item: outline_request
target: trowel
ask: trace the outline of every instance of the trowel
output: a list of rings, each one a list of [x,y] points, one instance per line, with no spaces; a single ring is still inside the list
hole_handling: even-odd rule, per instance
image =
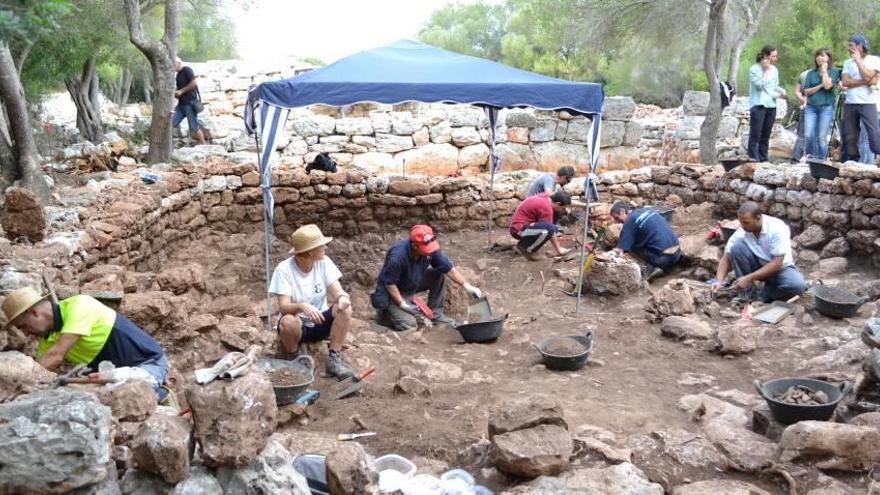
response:
[[[370,367],[359,375],[352,376],[341,381],[337,386],[340,391],[333,396],[333,400],[337,400],[353,394],[361,390],[365,385],[363,380],[371,374],[376,371],[376,367]]]

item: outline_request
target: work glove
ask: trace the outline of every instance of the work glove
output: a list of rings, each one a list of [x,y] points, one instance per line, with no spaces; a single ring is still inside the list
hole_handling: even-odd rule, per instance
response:
[[[482,297],[482,292],[477,288],[466,282],[463,286],[464,290],[468,293],[471,298],[476,299]]]
[[[406,302],[406,300],[402,300],[398,306],[401,309],[412,314],[416,314],[419,313],[417,309],[413,306]]]

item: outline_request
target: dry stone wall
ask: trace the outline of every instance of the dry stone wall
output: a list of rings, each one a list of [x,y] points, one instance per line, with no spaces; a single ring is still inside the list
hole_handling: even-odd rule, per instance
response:
[[[880,169],[871,166],[845,165],[840,168],[840,176],[833,180],[813,178],[805,165],[777,165],[749,163],[727,172],[720,166],[681,164],[607,172],[602,175],[599,190],[609,200],[622,199],[636,203],[665,202],[676,204],[716,203],[728,216],[733,216],[741,203],[750,200],[761,203],[767,213],[787,220],[799,236],[794,239],[808,250],[801,250],[801,256],[816,257],[843,256],[852,253],[871,256],[875,265],[880,265]]]
[[[5,240],[0,246],[0,290],[39,283],[39,271],[52,267],[63,283],[76,285],[78,274],[106,265],[158,272],[169,251],[205,234],[208,230],[253,233],[262,229],[263,209],[258,173],[253,163],[236,163],[223,156],[210,156],[202,162],[165,166],[160,183],[150,185],[140,182],[134,170],[115,174],[88,205],[60,208],[50,213],[54,225],[46,239],[33,245]],[[793,227],[801,255],[814,258],[852,254],[869,255],[880,265],[880,171],[870,166],[843,166],[836,180],[814,179],[805,166],[776,166],[768,164],[747,164],[726,173],[721,166],[677,164],[606,172],[597,177],[601,201],[624,199],[637,204],[656,203],[679,205],[714,202],[730,216],[747,199],[763,203],[768,213],[786,219]],[[299,225],[316,222],[330,235],[349,237],[363,233],[402,230],[417,222],[429,222],[441,230],[487,229],[489,194],[485,177],[438,177],[371,174],[349,167],[336,173],[306,172],[300,167],[279,167],[273,174],[276,241],[282,249],[288,235]],[[536,174],[525,171],[502,173],[496,179],[494,195],[495,229],[504,232],[526,186]],[[584,181],[581,177],[568,186],[578,194]]]

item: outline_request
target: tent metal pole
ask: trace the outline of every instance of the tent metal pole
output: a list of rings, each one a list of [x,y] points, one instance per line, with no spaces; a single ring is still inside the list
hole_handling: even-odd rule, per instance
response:
[[[270,267],[270,246],[271,240],[269,218],[269,213],[266,209],[265,194],[266,196],[266,189],[269,185],[265,176],[265,171],[262,166],[262,151],[259,133],[254,133],[257,150],[257,159],[258,169],[260,169],[261,185],[264,203],[264,257],[266,281],[266,307],[267,311],[266,326],[266,331],[271,331],[272,305],[271,295],[269,291],[271,278]],[[271,181],[271,174],[268,180]]]
[[[496,169],[496,138],[497,116],[497,109],[489,107],[485,107],[490,126],[490,178],[488,196],[489,194],[489,207],[487,237],[487,244],[490,249],[492,245],[492,238],[494,219],[493,220],[494,208],[494,181]]]
[[[591,180],[591,172],[588,172],[584,187],[584,196],[585,206],[584,225],[581,246],[578,283],[576,289],[577,295],[576,310],[575,315],[579,314],[581,304],[584,280],[584,268],[586,253],[586,245],[589,228],[590,192],[592,187]]]

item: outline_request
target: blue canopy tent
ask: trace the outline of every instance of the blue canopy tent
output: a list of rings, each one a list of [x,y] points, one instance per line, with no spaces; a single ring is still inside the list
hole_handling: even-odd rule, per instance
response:
[[[409,40],[403,40],[385,46],[351,55],[325,67],[291,78],[263,83],[250,89],[245,115],[245,126],[249,133],[257,133],[260,172],[265,210],[267,288],[270,277],[269,244],[274,205],[270,188],[271,176],[270,158],[278,135],[283,129],[291,109],[314,104],[341,106],[367,102],[390,104],[412,101],[431,103],[440,102],[478,105],[486,110],[491,132],[491,151],[489,228],[491,233],[494,178],[501,158],[495,153],[495,133],[498,109],[514,107],[531,107],[548,110],[566,110],[571,113],[593,116],[589,144],[591,172],[598,166],[601,117],[604,95],[602,87],[595,83],[565,81],[514,68],[495,62],[451,52]],[[588,173],[583,187],[587,205],[594,189]],[[587,210],[581,254],[581,266],[584,257],[589,215]],[[578,291],[578,310],[580,305],[580,279]]]

